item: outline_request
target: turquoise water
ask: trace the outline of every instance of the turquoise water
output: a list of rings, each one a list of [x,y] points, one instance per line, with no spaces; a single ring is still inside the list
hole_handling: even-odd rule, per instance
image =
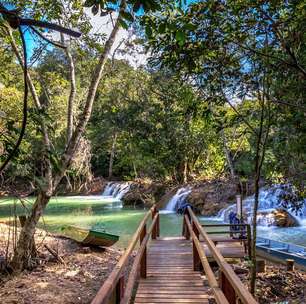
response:
[[[115,234],[120,236],[120,240],[116,245],[120,247],[126,247],[131,237],[137,228],[147,210],[136,208],[122,208],[122,203],[118,200],[107,198],[100,196],[76,196],[72,197],[53,197],[48,205],[44,215],[39,224],[39,227],[51,232],[61,233],[61,227],[67,225],[71,225],[104,231]],[[289,228],[258,227],[258,235],[264,237],[276,240],[280,240],[301,245],[306,246],[306,226]],[[0,199],[0,221],[7,221],[15,215],[28,214],[31,206],[36,198],[32,197],[22,201],[9,198]],[[165,214],[161,212],[160,217],[161,236],[176,236],[181,235],[182,227],[182,216],[173,213]],[[201,218],[201,223],[219,223],[211,218]]]
[[[74,225],[79,227],[99,230],[118,235],[120,236],[120,241],[116,244],[120,247],[125,247],[133,234],[136,230],[139,224],[147,210],[136,208],[122,208],[121,201],[99,196],[85,196],[79,197],[56,197],[52,198],[48,205],[43,217],[39,223],[39,227],[51,232],[60,233],[63,226],[68,225]],[[0,221],[6,221],[15,215],[28,214],[35,198],[33,197],[22,201],[9,198],[0,199]],[[180,235],[182,228],[182,217],[175,214],[161,214],[161,235],[168,236]]]

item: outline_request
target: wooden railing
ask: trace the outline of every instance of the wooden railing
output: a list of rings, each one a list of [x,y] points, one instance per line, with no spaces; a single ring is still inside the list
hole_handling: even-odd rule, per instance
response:
[[[215,227],[221,228],[219,227],[229,228],[229,230],[215,231],[206,231],[207,234],[220,234],[224,235],[229,234],[230,237],[233,237],[235,233],[236,234],[240,234],[240,238],[233,238],[232,241],[239,242],[243,242],[245,247],[245,250],[248,254],[250,260],[251,258],[251,229],[250,224],[202,224],[201,226],[204,228],[217,228]],[[238,231],[237,229],[233,230],[230,229],[234,227],[235,228],[239,227]],[[215,246],[218,241],[219,240],[215,241],[213,240]],[[246,234],[244,238],[243,235],[245,232],[246,232]]]
[[[211,287],[217,303],[220,304],[234,304],[238,303],[249,304],[255,304],[257,303],[246,287],[241,281],[232,268],[227,262],[203,228],[190,207],[189,206],[186,213],[184,216],[183,232],[186,238],[191,238],[193,245],[193,260],[194,270],[199,270],[202,263],[202,265],[210,287]],[[219,268],[219,283],[211,268],[203,247],[199,239],[200,235],[204,240],[204,241],[211,253]]]
[[[146,278],[147,270],[147,263],[146,259],[147,253],[147,244],[150,238],[155,239],[159,236],[159,214],[156,206],[153,206],[146,214],[137,229],[129,245],[113,270],[96,295],[91,304],[100,304],[113,303],[128,304],[131,298],[134,285],[139,273],[141,278]],[[138,242],[139,240],[139,247],[131,269],[129,275],[126,285],[125,273],[126,267],[131,256]],[[147,223],[149,220],[152,216],[152,223],[147,231]]]

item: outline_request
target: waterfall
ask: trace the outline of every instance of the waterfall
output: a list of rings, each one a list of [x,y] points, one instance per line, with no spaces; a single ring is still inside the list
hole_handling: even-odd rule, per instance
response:
[[[106,186],[102,194],[102,196],[108,197],[112,197],[118,200],[121,200],[126,193],[130,190],[130,184],[128,183],[123,183],[109,182]]]
[[[258,223],[263,226],[271,226],[273,221],[272,212],[279,208],[287,211],[290,215],[294,217],[301,226],[306,226],[306,199],[298,201],[298,198],[291,185],[285,184],[287,185],[274,185],[268,188],[264,188],[260,189],[258,210],[260,213],[258,216]],[[246,214],[248,218],[248,222],[252,221],[253,208],[254,202],[254,195],[243,200],[243,209]],[[236,212],[236,204],[233,204],[221,210],[220,210],[217,216],[217,219],[227,222],[229,217],[230,212]],[[301,207],[298,211],[294,210],[290,202],[294,202]]]
[[[182,204],[186,202],[186,199],[189,194],[192,190],[190,187],[185,187],[178,189],[178,191],[176,193],[168,202],[165,209],[167,211],[176,212],[176,211]]]

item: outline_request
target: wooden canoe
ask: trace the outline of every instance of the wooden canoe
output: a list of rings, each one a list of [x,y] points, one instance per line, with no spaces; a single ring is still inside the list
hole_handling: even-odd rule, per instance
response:
[[[101,246],[107,247],[111,246],[116,243],[119,239],[119,236],[111,234],[104,232],[93,230],[72,226],[66,226],[62,228],[62,230],[64,235],[84,245]]]
[[[306,267],[306,247],[289,243],[282,242],[280,241],[276,241],[260,237],[257,238],[256,246],[257,250],[260,250],[269,254],[277,259],[284,261],[287,259],[292,259],[298,264],[302,266]]]

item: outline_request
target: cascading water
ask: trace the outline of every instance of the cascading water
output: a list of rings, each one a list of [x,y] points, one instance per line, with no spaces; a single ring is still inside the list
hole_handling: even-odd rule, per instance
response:
[[[186,202],[186,200],[187,196],[191,193],[192,189],[189,187],[185,187],[178,189],[178,190],[174,196],[170,199],[166,206],[165,211],[172,212],[176,212],[178,208],[180,208],[181,205]]]
[[[105,188],[102,194],[102,196],[108,197],[112,197],[118,200],[121,200],[126,193],[130,190],[130,184],[128,183],[121,183],[109,182]]]
[[[295,218],[298,223],[302,226],[306,226],[306,199],[298,201],[296,195],[294,191],[290,185],[274,185],[269,188],[261,188],[259,195],[259,204],[258,209],[259,213],[258,218],[258,224],[264,226],[269,226],[273,225],[273,217],[272,212],[278,209],[283,209],[287,211],[291,216]],[[253,209],[254,201],[254,195],[247,198],[243,201],[243,210],[248,218],[248,222],[251,222],[252,218]],[[228,207],[220,210],[217,216],[217,219],[228,222],[230,212],[236,212],[236,204],[233,204]],[[298,205],[300,206],[299,210],[295,211],[294,205]],[[295,201],[295,203],[291,205],[290,201]]]

